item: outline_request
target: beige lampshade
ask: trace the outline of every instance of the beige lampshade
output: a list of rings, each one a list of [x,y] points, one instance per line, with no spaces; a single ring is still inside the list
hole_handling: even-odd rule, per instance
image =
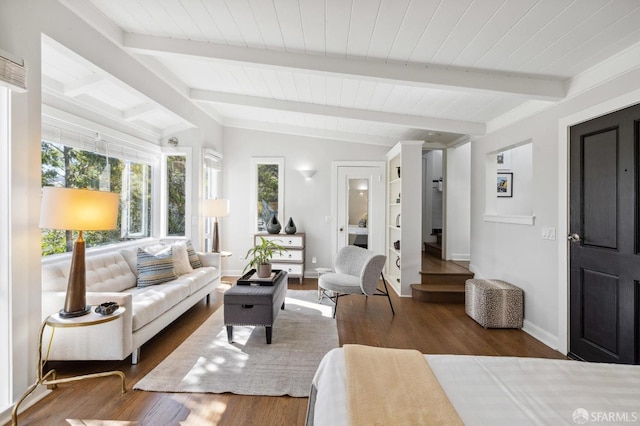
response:
[[[230,204],[228,199],[204,199],[203,202],[203,208],[204,216],[211,217],[225,217],[229,215],[230,211]]]
[[[81,189],[53,187],[44,187],[42,196],[40,220],[40,228],[47,229],[94,231],[115,229],[117,225],[119,194],[110,192]]]

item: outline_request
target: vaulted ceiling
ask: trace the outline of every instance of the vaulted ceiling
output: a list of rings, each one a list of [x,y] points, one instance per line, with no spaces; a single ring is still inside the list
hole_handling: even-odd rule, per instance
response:
[[[87,21],[98,11],[118,34],[122,48],[137,56],[171,84],[187,87],[191,101],[224,125],[389,145],[403,139],[419,139],[446,144],[468,135],[484,135],[487,124],[511,110],[529,105],[544,106],[565,98],[568,84],[576,75],[640,42],[640,2],[631,0],[207,0],[61,0]],[[124,87],[66,52],[67,61],[59,60],[65,50],[51,43],[51,48],[43,49],[45,84],[50,97],[60,100],[70,96],[92,108],[103,107],[112,115],[161,136],[189,124]]]

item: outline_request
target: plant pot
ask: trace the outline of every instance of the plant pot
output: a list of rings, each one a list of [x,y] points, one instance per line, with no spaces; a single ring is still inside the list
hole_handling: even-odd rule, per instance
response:
[[[257,272],[257,276],[260,278],[266,278],[270,277],[272,269],[272,265],[270,264],[263,264],[258,267]]]

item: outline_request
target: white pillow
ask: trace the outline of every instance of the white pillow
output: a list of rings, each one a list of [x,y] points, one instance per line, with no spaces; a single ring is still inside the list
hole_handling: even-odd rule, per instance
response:
[[[185,245],[180,244],[176,244],[172,246],[173,248],[173,254],[174,268],[177,275],[182,275],[187,274],[193,272],[193,269],[189,260],[187,249]]]

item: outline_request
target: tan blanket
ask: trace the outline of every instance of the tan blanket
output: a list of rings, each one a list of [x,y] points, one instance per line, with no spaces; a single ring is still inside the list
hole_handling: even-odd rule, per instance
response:
[[[451,404],[424,357],[420,352],[412,350],[380,348],[358,345],[344,345],[347,387],[347,405],[351,425],[464,425]]]

